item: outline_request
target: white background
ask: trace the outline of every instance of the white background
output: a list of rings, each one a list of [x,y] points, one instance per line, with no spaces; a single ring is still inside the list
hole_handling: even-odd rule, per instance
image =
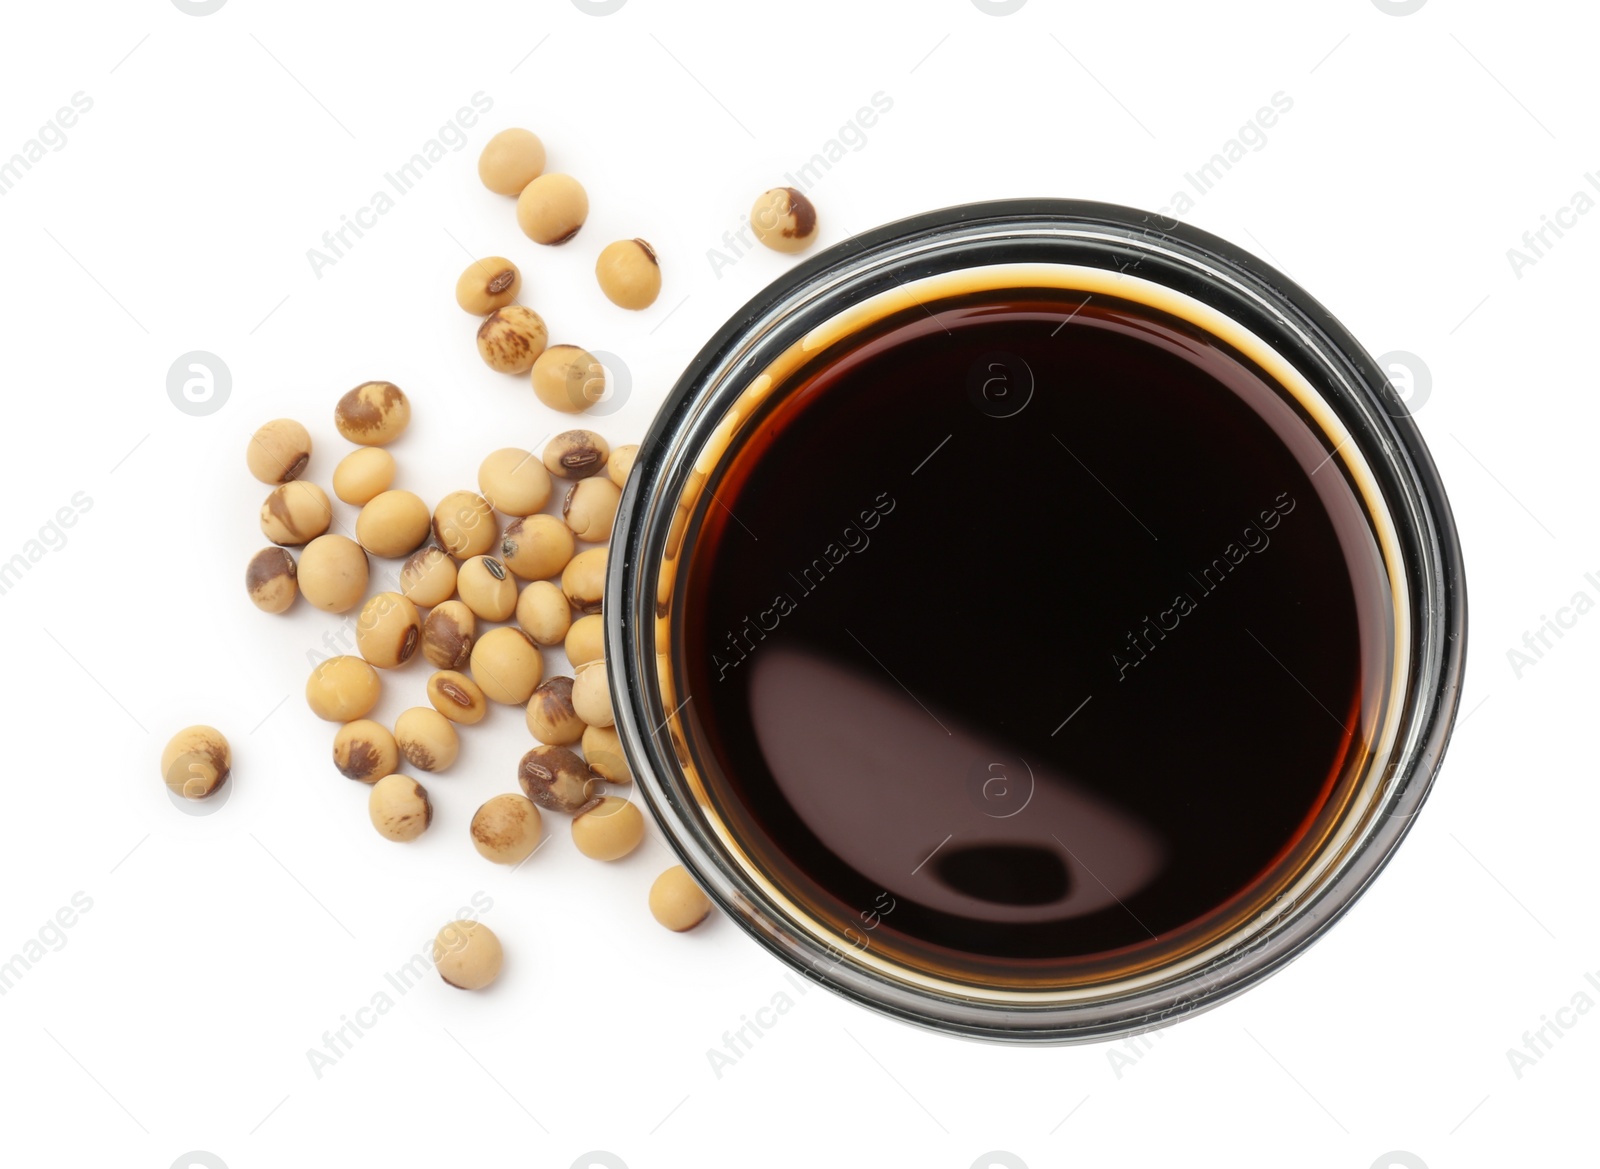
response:
[[[440,6],[238,1],[198,18],[163,0],[7,6],[0,75],[0,160],[19,148],[80,90],[94,106],[0,201],[7,414],[0,561],[12,556],[79,491],[93,506],[0,602],[8,645],[6,809],[0,825],[0,960],[23,949],[77,892],[93,904],[0,999],[0,1160],[7,1164],[167,1166],[191,1149],[233,1169],[285,1165],[568,1165],[591,1149],[631,1166],[878,1164],[935,1166],[1088,1164],[1345,1167],[1460,1166],[1579,1163],[1600,1059],[1600,1013],[1585,1016],[1518,1078],[1506,1056],[1600,971],[1592,895],[1598,617],[1585,617],[1518,679],[1506,654],[1600,570],[1591,521],[1596,400],[1592,337],[1600,216],[1585,217],[1519,278],[1506,254],[1597,167],[1590,9],[1435,1],[1399,18],[1365,0],[1065,6],[1036,0],[1001,18],[963,1],[681,7],[641,0],[598,18],[563,0]],[[1473,643],[1462,719],[1435,791],[1406,845],[1365,898],[1321,944],[1254,992],[1112,1059],[1108,1046],[1018,1051],[927,1035],[784,981],[783,969],[724,919],[679,938],[649,921],[644,893],[669,856],[659,840],[613,867],[585,861],[552,815],[550,845],[514,875],[480,860],[465,835],[472,809],[512,782],[526,736],[519,711],[500,707],[432,787],[437,821],[412,847],[381,841],[300,697],[310,652],[339,621],[301,605],[285,619],[256,613],[241,587],[263,489],[243,468],[247,434],[276,415],[303,418],[318,444],[309,477],[324,484],[344,446],[331,425],[333,401],[358,380],[392,378],[412,394],[415,424],[396,448],[403,485],[430,499],[472,483],[484,452],[537,442],[559,424],[525,386],[482,367],[451,287],[469,252],[515,257],[554,336],[622,356],[632,397],[600,426],[617,443],[636,439],[677,373],[715,327],[791,261],[763,252],[716,274],[706,256],[760,192],[810,157],[879,90],[894,106],[815,189],[825,245],[892,218],[964,200],[1039,193],[1159,207],[1278,90],[1294,107],[1186,218],[1272,259],[1327,304],[1373,352],[1418,354],[1432,378],[1418,418],[1450,489],[1468,555]],[[477,892],[509,955],[491,993],[463,995],[430,978],[317,1077],[306,1058]],[[477,149],[506,125],[528,125],[593,196],[590,223],[566,249],[536,248],[474,174]],[[495,102],[488,117],[336,265],[315,276],[305,254],[480,90]],[[209,817],[180,815],[161,786],[156,759],[173,729],[202,720],[226,729],[236,752],[230,801]],[[604,303],[589,273],[604,241],[639,234],[658,246],[667,280],[658,305],[635,316]],[[234,382],[222,410],[192,418],[167,399],[167,368],[190,349],[220,355]],[[783,990],[796,1006],[719,1079],[705,1053]],[[421,668],[388,678],[382,718],[421,701]]]

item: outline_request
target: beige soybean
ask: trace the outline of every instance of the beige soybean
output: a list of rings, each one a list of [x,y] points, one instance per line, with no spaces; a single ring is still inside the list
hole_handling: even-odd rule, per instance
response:
[[[463,490],[448,493],[435,508],[432,519],[433,532],[439,545],[456,559],[465,559],[489,552],[500,538],[494,511],[483,497],[473,492]]]
[[[349,779],[366,784],[371,784],[397,770],[399,762],[399,750],[394,735],[382,724],[372,719],[358,719],[343,725],[334,737],[333,758],[337,769]]]
[[[258,551],[248,563],[246,577],[247,592],[252,603],[262,611],[275,614],[282,613],[291,607],[298,593],[296,564],[292,555],[281,547],[273,546]]]
[[[568,633],[571,622],[571,607],[565,596],[556,585],[548,581],[536,581],[527,585],[520,594],[515,617],[519,626],[538,645],[547,647],[561,643]]]
[[[500,544],[500,558],[517,576],[530,581],[547,580],[560,574],[574,556],[576,543],[573,533],[562,520],[550,515],[537,514],[515,519],[507,526]]]
[[[633,803],[619,797],[606,796],[594,806],[578,814],[572,822],[572,838],[579,851],[590,858],[603,861],[613,861],[629,855],[642,843],[645,833],[644,816]]]
[[[582,185],[572,176],[560,173],[540,174],[528,183],[519,193],[516,211],[517,221],[524,234],[537,243],[555,246],[567,242],[576,234],[586,220],[589,208],[588,196]]]
[[[279,485],[298,479],[308,464],[312,449],[309,433],[301,423],[291,419],[276,419],[263,425],[252,434],[247,450],[247,465],[250,472],[256,479],[268,484]]]
[[[409,842],[420,836],[431,823],[433,811],[426,789],[413,778],[396,773],[379,778],[372,786],[369,796],[369,816],[374,827],[382,837],[397,842]]]
[[[602,661],[589,663],[577,668],[571,695],[572,705],[578,716],[589,726],[609,727],[614,725],[614,714],[606,664]]]
[[[562,510],[563,518],[578,539],[588,542],[604,543],[610,539],[621,498],[621,490],[608,478],[597,477],[583,480],[573,485],[564,500]]]
[[[366,552],[353,540],[341,535],[327,534],[314,539],[302,550],[298,574],[300,588],[307,601],[315,607],[326,612],[343,613],[359,604],[365,595],[369,580],[369,564]]]
[[[412,492],[401,490],[387,490],[376,496],[363,506],[357,518],[355,530],[357,540],[369,553],[384,558],[398,558],[411,553],[428,537],[432,519],[425,503]]]
[[[529,516],[541,510],[549,500],[552,487],[549,473],[541,462],[529,452],[518,448],[504,448],[491,453],[479,467],[478,481],[480,492],[493,508],[505,514],[516,517]]]
[[[432,772],[444,770],[454,763],[459,754],[460,740],[454,724],[436,709],[430,706],[409,708],[397,718],[394,730],[394,737],[399,751],[412,765],[424,771]]]
[[[477,332],[477,345],[480,356],[490,368],[502,373],[523,374],[533,368],[538,358],[546,351],[548,332],[542,317],[535,311],[524,306],[513,304],[496,310],[483,320]]]
[[[480,855],[495,863],[515,865],[529,857],[538,846],[542,833],[542,818],[538,807],[523,795],[509,792],[492,798],[477,809],[470,824],[470,832],[474,846]]]
[[[575,609],[582,613],[593,614],[599,611],[602,603],[607,565],[607,549],[602,547],[579,553],[569,561],[562,573],[561,579],[563,591]]]
[[[311,483],[295,480],[275,488],[269,493],[260,510],[260,523],[263,534],[272,542],[279,545],[302,545],[326,532],[332,523],[331,505],[323,489]]]
[[[518,779],[523,792],[540,807],[555,811],[575,812],[595,803],[599,781],[580,757],[567,747],[540,744],[524,754],[518,765]]]
[[[770,249],[785,253],[797,253],[806,249],[816,239],[817,217],[815,206],[804,194],[792,187],[781,187],[767,190],[755,201],[750,216],[751,226],[758,240]]]
[[[604,624],[601,615],[583,615],[573,622],[565,639],[564,648],[570,663],[575,667],[602,660],[604,656]]]
[[[712,907],[712,903],[681,864],[666,870],[657,877],[650,890],[648,900],[650,912],[657,922],[673,932],[683,932],[691,929],[707,919]]]
[[[375,447],[361,447],[344,457],[335,468],[332,479],[333,492],[342,501],[357,507],[362,506],[392,486],[396,473],[396,463],[393,456],[385,448]]]
[[[463,310],[478,316],[482,316],[513,303],[519,294],[522,282],[520,272],[513,262],[503,257],[495,256],[477,260],[468,265],[458,279],[455,291],[457,302]]]
[[[231,747],[224,735],[214,727],[198,723],[174,734],[164,748],[160,762],[162,776],[170,791],[187,799],[198,800],[212,795],[229,779],[231,772]]]
[[[596,262],[596,278],[603,293],[611,302],[624,309],[641,310],[648,307],[656,300],[661,288],[661,275],[657,255],[649,243],[641,238],[612,242],[602,250]]]
[[[552,745],[570,746],[580,741],[586,725],[576,712],[572,702],[573,678],[558,676],[546,680],[535,689],[530,698],[526,710],[526,722],[530,731],[539,742]]]
[[[386,445],[400,437],[410,423],[411,409],[408,398],[398,386],[386,381],[366,382],[347,392],[338,402],[335,412],[335,424],[346,439],[364,446]]]
[[[366,601],[357,619],[356,636],[357,647],[363,658],[376,667],[390,669],[405,665],[416,652],[422,635],[422,620],[418,607],[400,593],[382,591]]]
[[[587,726],[582,734],[581,745],[584,757],[590,768],[608,782],[621,785],[633,782],[633,776],[624,751],[620,737],[614,727]]]
[[[470,667],[472,676],[487,698],[497,702],[520,705],[527,702],[543,677],[543,657],[539,648],[518,628],[506,627],[489,631],[477,639],[471,652]]]
[[[422,629],[422,652],[427,661],[440,670],[457,670],[467,668],[476,634],[476,618],[470,608],[460,600],[448,600],[437,605],[429,612]]]
[[[607,464],[607,474],[611,481],[620,488],[624,487],[635,462],[639,448],[637,444],[628,444],[617,448],[613,451]]]
[[[375,669],[362,658],[346,655],[331,658],[316,664],[306,683],[306,699],[313,713],[325,720],[343,723],[363,718],[376,706],[381,692],[381,682]]]
[[[467,990],[481,990],[492,984],[500,974],[504,959],[503,948],[497,936],[484,924],[469,920],[458,920],[450,923],[440,930],[433,944],[433,960],[442,980],[455,988]]]
[[[426,694],[431,705],[452,722],[462,725],[475,725],[487,715],[487,700],[483,692],[473,680],[465,674],[455,670],[442,670],[432,675],[426,686]]]
[[[478,173],[485,187],[498,194],[517,196],[531,181],[542,173],[546,158],[545,148],[538,137],[526,129],[509,128],[494,135],[485,146],[478,161]]]
[[[577,346],[564,344],[547,347],[531,366],[531,383],[536,396],[544,405],[561,412],[578,413],[600,401],[605,392],[604,367],[587,351]]]
[[[550,474],[570,480],[584,479],[604,469],[610,453],[609,445],[602,436],[591,430],[575,429],[559,433],[547,443],[541,460]]]
[[[431,608],[443,603],[453,596],[456,590],[458,568],[454,560],[435,544],[428,544],[412,553],[405,561],[399,574],[400,592],[418,606]]]
[[[458,572],[457,589],[459,597],[478,617],[491,622],[505,621],[514,614],[518,598],[516,582],[503,562],[491,556],[477,556],[463,563]]]

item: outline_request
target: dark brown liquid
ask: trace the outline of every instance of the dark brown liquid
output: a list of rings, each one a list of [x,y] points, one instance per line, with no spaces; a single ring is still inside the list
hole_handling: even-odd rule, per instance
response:
[[[976,980],[1057,981],[1195,941],[1205,926],[1268,898],[1286,863],[1325,820],[1364,744],[1363,707],[1390,651],[1388,593],[1367,518],[1336,461],[1316,466],[1331,445],[1250,362],[1195,327],[1142,306],[1043,292],[1003,300],[988,294],[884,319],[804,368],[757,433],[732,456],[690,555],[680,641],[687,714],[713,801],[754,864],[803,903],[880,951]]]

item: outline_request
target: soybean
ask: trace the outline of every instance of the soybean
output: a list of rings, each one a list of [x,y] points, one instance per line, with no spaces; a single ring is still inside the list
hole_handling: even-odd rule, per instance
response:
[[[519,128],[510,128],[495,134],[484,147],[478,162],[478,171],[481,181],[489,190],[502,195],[516,196],[543,171],[546,155],[542,141],[530,131]]]
[[[410,422],[411,410],[408,398],[398,386],[386,381],[366,382],[347,392],[338,402],[335,412],[335,423],[341,434],[350,441],[366,446],[386,445],[401,436]]]
[[[577,482],[569,491],[563,503],[562,517],[578,539],[588,542],[603,543],[610,539],[621,497],[621,490],[608,478],[596,477]]]
[[[247,451],[247,465],[250,472],[256,479],[268,484],[279,485],[298,479],[308,464],[312,449],[311,439],[305,427],[297,421],[290,419],[277,419],[264,424],[253,433]]]
[[[541,174],[528,183],[520,192],[516,210],[518,223],[526,236],[538,243],[554,246],[567,242],[576,234],[586,220],[589,208],[588,197],[582,185],[572,176],[559,173]]]
[[[446,925],[435,938],[433,949],[433,961],[443,981],[458,989],[479,990],[491,985],[499,975],[503,965],[503,949],[497,936],[483,923],[467,920],[457,920]]]
[[[369,553],[384,558],[399,558],[415,550],[428,536],[431,518],[425,503],[412,492],[401,490],[387,490],[374,497],[361,509],[356,522],[356,539]]]
[[[430,706],[410,708],[402,713],[396,721],[394,735],[399,752],[414,766],[424,771],[432,772],[444,770],[454,763],[459,754],[460,740],[453,723],[437,710]]]
[[[429,613],[422,630],[422,652],[429,663],[442,670],[460,670],[467,666],[475,639],[476,627],[475,615],[467,605],[457,600],[449,600],[436,605]]]
[[[479,807],[472,818],[470,831],[474,846],[481,856],[496,863],[516,865],[526,859],[538,846],[542,833],[542,819],[538,807],[523,795],[508,793],[494,797]]]
[[[600,727],[611,727],[615,722],[606,664],[602,661],[588,663],[578,668],[571,693],[572,705],[578,716],[589,726]]]
[[[342,535],[328,534],[318,537],[309,543],[302,552],[298,573],[300,589],[310,604],[323,611],[335,613],[345,612],[359,604],[366,591],[369,580],[368,556],[356,542]]]
[[[560,574],[572,559],[576,550],[575,536],[563,521],[551,515],[536,514],[514,520],[507,527],[501,540],[500,554],[503,561],[517,576],[530,581],[547,580]]]
[[[337,769],[349,779],[366,784],[372,784],[397,770],[399,759],[399,750],[394,736],[385,726],[371,719],[358,719],[343,725],[336,734],[333,745],[333,758]]]
[[[637,444],[629,444],[617,448],[613,451],[607,464],[607,473],[612,482],[620,488],[624,487],[635,462],[639,448]]]
[[[503,257],[495,256],[474,261],[462,272],[456,284],[455,295],[458,303],[463,310],[478,316],[483,316],[513,303],[521,289],[521,273],[513,262]]]
[[[693,928],[705,920],[711,911],[712,903],[681,864],[666,870],[657,877],[650,890],[648,902],[651,914],[659,924],[675,932],[683,932]]]
[[[400,592],[418,606],[431,608],[447,601],[456,591],[458,569],[455,561],[436,545],[428,544],[412,553],[402,566],[399,576]]]
[[[517,585],[504,563],[491,556],[477,556],[464,563],[458,571],[457,582],[458,595],[477,617],[493,622],[504,621],[513,615],[517,602]]]
[[[519,598],[515,616],[518,625],[538,645],[547,647],[561,643],[568,633],[571,623],[571,607],[565,596],[556,585],[548,581],[536,581],[524,587]]]
[[[583,732],[581,742],[582,751],[590,769],[610,783],[621,785],[633,782],[633,776],[618,734],[614,727],[588,726]]]
[[[607,549],[602,547],[588,550],[573,557],[563,570],[561,578],[563,591],[575,609],[584,614],[597,614],[602,605],[607,564]]]
[[[791,186],[769,189],[758,197],[752,208],[750,222],[757,239],[767,247],[783,253],[797,253],[806,249],[816,239],[817,217],[815,206],[804,194]]]
[[[485,319],[477,331],[477,346],[481,357],[490,368],[503,373],[518,374],[527,373],[546,350],[548,335],[544,321],[538,313],[522,305],[509,305],[494,311]]]
[[[540,807],[557,811],[576,812],[593,804],[597,798],[595,794],[599,781],[576,753],[563,746],[539,745],[527,752],[519,762],[518,779],[524,793]]]
[[[633,803],[618,797],[607,796],[591,807],[579,813],[572,822],[572,838],[579,851],[590,858],[603,861],[613,861],[629,855],[642,843],[645,833],[644,816]]]
[[[443,670],[431,675],[426,687],[426,693],[431,705],[452,722],[462,725],[474,725],[483,720],[487,712],[487,701],[483,692],[473,680],[465,674],[455,670]]]
[[[455,491],[446,495],[435,508],[432,519],[432,530],[440,546],[454,558],[465,559],[489,552],[498,540],[499,532],[493,510],[483,497],[470,491]]]
[[[602,399],[605,392],[605,378],[603,366],[587,351],[577,346],[564,344],[547,347],[533,363],[531,369],[531,383],[536,396],[546,406],[563,413],[579,413]]]
[[[344,457],[335,468],[332,479],[334,493],[342,501],[357,507],[362,506],[392,486],[396,472],[396,463],[391,453],[381,447],[362,447]]]
[[[231,776],[231,747],[224,735],[214,727],[198,724],[179,731],[166,743],[160,762],[163,780],[173,793],[192,800],[203,799],[215,793]]]
[[[550,474],[570,480],[584,479],[604,469],[610,453],[609,445],[603,437],[591,430],[575,429],[560,433],[548,442],[543,453],[543,464]]]
[[[406,664],[414,654],[421,639],[422,621],[416,605],[399,593],[383,592],[373,596],[363,607],[357,621],[356,636],[357,648],[365,660],[379,668],[392,669]]]
[[[307,702],[314,714],[325,720],[342,723],[364,718],[376,705],[381,692],[381,684],[375,669],[361,658],[347,655],[331,658],[319,663],[310,674],[306,687]]]
[[[325,492],[315,484],[296,480],[274,488],[269,494],[260,509],[260,523],[263,534],[272,542],[279,545],[302,545],[326,532],[332,522],[331,506]]]
[[[573,622],[566,636],[564,648],[570,663],[575,667],[604,659],[604,625],[602,617],[598,614],[581,616]]]
[[[262,611],[275,614],[282,613],[291,607],[298,593],[296,564],[292,555],[281,547],[273,546],[261,550],[252,557],[247,567],[246,580],[248,594],[252,603]]]
[[[661,286],[661,275],[657,255],[649,243],[641,238],[613,242],[602,250],[596,264],[596,277],[603,294],[613,303],[624,309],[641,310],[648,307],[657,299]]]
[[[384,838],[398,842],[409,842],[420,836],[431,823],[433,811],[426,789],[413,778],[400,774],[391,774],[378,780],[373,784],[369,797],[369,816],[374,827]]]
[[[505,627],[492,630],[477,639],[472,649],[470,664],[472,676],[486,697],[493,701],[509,704],[522,704],[527,702],[543,677],[543,654],[527,635],[517,628]]]
[[[526,709],[526,721],[530,731],[539,742],[552,745],[570,746],[581,740],[586,725],[575,711],[572,700],[573,678],[565,676],[557,676],[544,681],[532,693]]]
[[[549,500],[551,492],[550,475],[544,465],[529,452],[516,448],[505,448],[491,453],[480,465],[478,482],[481,494],[496,510],[514,517],[529,516],[541,510]]]

